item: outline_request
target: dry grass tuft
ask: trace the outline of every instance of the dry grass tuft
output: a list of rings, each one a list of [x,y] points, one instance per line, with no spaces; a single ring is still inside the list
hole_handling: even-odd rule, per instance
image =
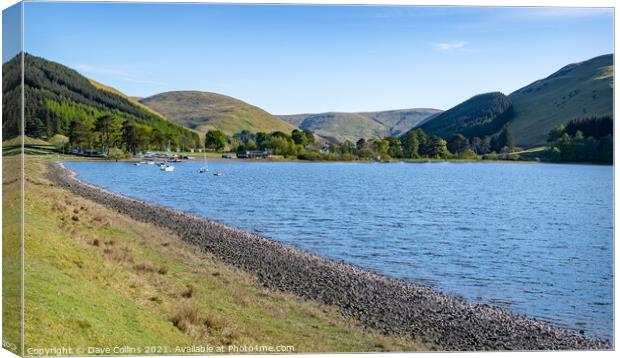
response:
[[[133,257],[125,250],[114,247],[108,247],[103,250],[104,256],[106,259],[114,261],[118,263],[131,264],[134,262]]]
[[[201,316],[199,311],[194,305],[190,303],[186,303],[179,308],[172,317],[171,321],[173,325],[183,332],[189,335],[193,335],[197,334],[202,335],[206,333],[201,323]]]
[[[134,265],[134,269],[135,269],[140,272],[149,272],[153,273],[155,272],[161,275],[163,275],[167,274],[168,270],[169,269],[165,266],[157,267],[156,266],[149,262],[144,261]]]
[[[225,320],[218,316],[209,312],[200,311],[195,305],[193,301],[187,301],[177,309],[171,319],[172,324],[183,332],[191,336],[204,338],[208,335],[213,336],[222,336],[227,341],[231,342],[236,336],[232,327],[228,327]]]
[[[92,241],[92,245],[98,247],[100,246],[100,242],[99,239],[95,239]]]
[[[210,313],[207,313],[204,318],[203,321],[204,325],[210,330],[215,331],[222,331],[226,326],[226,325],[225,321],[218,316],[214,315]]]
[[[141,272],[155,272],[156,270],[155,266],[148,262],[141,262],[135,265],[134,264],[134,269]]]
[[[156,296],[151,296],[153,297],[149,297],[149,301],[155,302],[158,303],[162,303],[163,301],[160,297]]]
[[[190,284],[190,285],[187,286],[187,290],[181,294],[182,297],[187,298],[191,298],[195,296],[196,292],[196,290],[194,286]]]

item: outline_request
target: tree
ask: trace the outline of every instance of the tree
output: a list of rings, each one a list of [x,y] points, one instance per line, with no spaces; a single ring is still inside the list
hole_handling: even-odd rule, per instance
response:
[[[137,144],[137,148],[141,151],[148,148],[152,137],[152,128],[146,125],[136,124]],[[179,143],[179,141],[182,141],[185,136],[181,135],[181,136],[176,137],[178,141],[176,143],[177,145],[183,142]]]
[[[271,137],[278,137],[286,139],[288,139],[291,137],[285,133],[281,131],[275,131],[271,133]]]
[[[417,133],[414,131],[408,131],[402,138],[401,136],[401,140],[403,151],[404,157],[409,158],[419,158],[419,146],[420,144]]]
[[[233,135],[233,139],[237,140],[241,143],[245,145],[251,140],[254,140],[254,134],[253,134],[248,130],[245,129]]]
[[[474,137],[470,139],[470,146],[473,151],[477,154],[486,154],[490,152],[492,147],[491,144],[491,138],[487,136],[482,139],[478,137]]]
[[[469,148],[469,142],[467,138],[466,138],[461,134],[454,134],[450,139],[447,144],[447,149],[452,153],[458,156],[459,154],[464,152],[468,150]]]
[[[108,156],[110,159],[114,159],[117,163],[118,160],[126,157],[126,153],[121,149],[116,147],[113,147],[109,149],[109,153]]]
[[[69,138],[65,136],[60,134],[56,134],[50,139],[50,143],[59,151],[62,151],[69,142]]]
[[[499,140],[499,148],[501,149],[505,147],[509,148],[507,149],[511,149],[514,147],[514,143],[512,133],[510,126],[511,125],[506,125],[502,130],[499,135],[498,142]]]
[[[85,145],[90,146],[92,137],[92,125],[83,121],[75,120],[70,123],[69,130],[69,140],[72,145],[77,146],[83,146]]]
[[[599,117],[595,116],[572,119],[566,126],[565,131],[570,135],[575,135],[577,131],[581,131],[585,138],[592,137],[598,139],[608,135],[613,135],[613,119],[610,115]]]
[[[424,156],[428,157],[429,155],[430,141],[430,137],[420,128],[415,129],[415,133],[418,139],[419,145],[419,156],[424,157]]]
[[[127,151],[135,155],[137,152],[140,142],[138,131],[134,123],[133,123],[128,120],[125,120],[121,128],[121,134],[122,142],[125,146]]]
[[[316,140],[315,137],[314,132],[309,129],[304,129],[303,131],[306,136],[307,140],[309,144],[314,144]]]
[[[564,124],[560,124],[560,125],[553,129],[549,132],[547,141],[550,142],[554,142],[560,138],[564,134],[565,130],[565,126]]]
[[[373,141],[373,146],[376,152],[378,152],[380,154],[387,154],[389,149],[389,143],[387,140],[383,139],[381,140],[377,140]]]
[[[155,145],[157,150],[162,150],[164,147],[165,136],[164,135],[159,129],[156,128],[152,131],[151,135],[152,139],[151,140]]]
[[[358,151],[359,150],[365,149],[367,143],[365,139],[364,138],[360,138],[356,143],[356,147]]]
[[[205,141],[205,148],[215,150],[220,150],[224,149],[228,141],[228,137],[222,131],[218,130],[210,130],[206,132]]]
[[[387,151],[387,153],[390,157],[397,158],[402,158],[403,156],[403,149],[401,141],[399,141],[397,137],[391,136],[389,136],[384,138],[385,141],[387,141],[389,147]]]
[[[305,133],[306,132],[301,131],[297,129],[293,129],[291,137],[295,144],[300,145],[305,147],[308,143],[308,139]]]
[[[102,153],[108,154],[108,149],[114,142],[119,136],[121,127],[115,117],[109,114],[107,114],[97,118],[95,122],[95,131],[99,132],[100,137],[101,149]]]
[[[450,153],[447,148],[447,142],[442,138],[434,135],[429,138],[427,145],[427,149],[426,150],[428,157],[435,158],[442,158],[444,159],[450,156]]]
[[[256,142],[250,139],[250,141],[249,139],[245,145],[245,148],[248,150],[254,150],[258,149]]]
[[[490,152],[491,150],[491,138],[488,136],[483,138],[480,144],[480,153],[481,153],[485,154]]]
[[[268,139],[268,134],[264,132],[257,132],[255,136],[255,140],[257,145],[259,149],[265,149],[267,144]]]
[[[286,138],[281,136],[271,136],[267,143],[267,147],[273,150],[275,155],[281,155],[286,156],[294,154],[293,152],[295,151],[294,142],[290,141]],[[292,144],[292,149],[291,147]]]

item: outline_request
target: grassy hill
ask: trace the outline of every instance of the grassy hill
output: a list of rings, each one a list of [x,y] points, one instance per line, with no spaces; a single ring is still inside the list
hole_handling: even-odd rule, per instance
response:
[[[484,137],[492,134],[500,130],[512,117],[513,107],[508,97],[498,92],[492,92],[475,96],[460,104],[436,116],[431,120],[424,123],[420,126],[426,133],[440,136],[444,138],[448,138],[457,133],[463,134],[466,137]]]
[[[88,79],[72,69],[40,57],[24,54],[25,67],[24,84],[25,114],[24,118],[26,135],[35,138],[49,138],[56,134],[67,135],[72,122],[93,124],[96,118],[108,114],[158,131],[164,136],[185,147],[194,147],[199,142],[197,133],[169,121],[132,100],[118,91]],[[3,65],[3,134],[7,140],[20,134],[17,126],[20,109],[21,56],[17,56]]]
[[[547,136],[549,131],[562,123],[567,123],[573,118],[583,116],[613,114],[613,54],[608,54],[582,62],[568,65],[546,78],[537,81],[516,91],[509,95],[514,108],[514,114],[511,125],[516,144],[523,147],[529,147],[545,144]]]
[[[304,129],[310,129],[322,137],[328,139],[341,142],[347,140],[354,142],[361,138],[381,138],[390,135],[399,135],[412,128],[422,121],[433,115],[440,112],[439,110],[423,108],[371,112],[355,112],[351,113],[341,112],[331,112],[316,114],[279,115],[279,117],[295,126]]]
[[[135,105],[145,110],[155,116],[164,117],[164,116],[139,102],[140,97],[129,96],[123,93],[119,90],[115,88],[101,83],[92,79],[89,79],[92,85],[99,89],[115,94],[124,98]]]
[[[231,97],[215,93],[195,91],[176,91],[162,93],[149,97],[140,99],[139,102],[157,112],[161,113],[169,119],[181,125],[201,132],[205,132],[210,129],[218,129],[230,135],[245,129],[254,132],[266,132],[281,131],[289,133],[296,127],[257,107]]]
[[[299,299],[291,295],[267,290],[252,276],[221,262],[199,248],[187,244],[170,232],[153,225],[139,222],[117,212],[73,194],[46,179],[47,166],[44,159],[28,157],[26,169],[27,180],[25,248],[25,347],[52,347],[66,345],[69,341],[73,347],[171,346],[208,345],[293,345],[296,352],[383,351],[428,350],[423,344],[398,338],[389,338],[362,328],[358,322],[346,319],[333,307]],[[7,282],[6,292],[20,292],[19,281]],[[17,331],[18,319],[7,323],[7,332]],[[19,246],[11,247],[3,240],[4,248],[19,252]],[[4,210],[10,210],[9,205],[16,201],[3,201]],[[3,189],[9,189],[11,182],[3,182]],[[172,351],[167,354],[184,353]]]

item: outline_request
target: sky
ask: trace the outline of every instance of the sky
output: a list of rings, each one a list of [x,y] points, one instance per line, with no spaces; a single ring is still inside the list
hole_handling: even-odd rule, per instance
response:
[[[345,6],[87,3],[44,3],[28,2],[24,7],[25,51],[71,67],[88,77],[116,88],[129,95],[143,97],[174,90],[200,90],[226,94],[260,107],[274,114],[285,114],[332,111],[369,111],[421,107],[447,109],[479,93],[499,91],[507,94],[554,72],[565,65],[613,52],[613,10],[584,8],[491,8],[469,7]]]

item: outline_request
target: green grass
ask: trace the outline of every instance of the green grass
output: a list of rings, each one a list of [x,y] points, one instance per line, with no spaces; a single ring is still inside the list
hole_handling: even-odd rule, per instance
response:
[[[2,322],[4,347],[19,355],[21,348],[21,274],[22,270],[21,249],[21,183],[19,176],[21,165],[21,156],[14,156],[10,157],[3,157],[3,167],[2,178],[3,182],[2,219]]]
[[[293,296],[266,290],[251,276],[222,263],[195,247],[186,244],[173,234],[157,227],[136,221],[52,185],[43,176],[46,168],[44,159],[29,157],[27,161],[26,230],[25,347],[79,346],[156,345],[173,346],[195,344],[226,345],[230,344],[293,345],[297,352],[359,351],[404,351],[426,349],[422,344],[394,337],[385,337],[362,329],[357,322],[346,319],[333,307],[305,301]]]
[[[531,147],[545,144],[549,131],[562,123],[566,123],[576,117],[582,116],[611,114],[613,110],[613,55],[604,55],[581,63],[569,65],[550,76],[516,91],[509,96],[514,106],[514,116],[511,123],[514,138],[517,145],[523,147]]]

